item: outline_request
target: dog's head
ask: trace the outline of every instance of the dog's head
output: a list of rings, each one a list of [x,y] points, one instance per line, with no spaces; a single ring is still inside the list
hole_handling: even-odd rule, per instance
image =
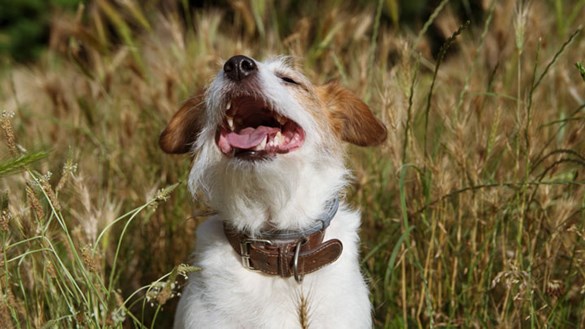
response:
[[[323,187],[315,188],[328,196],[337,192],[344,180],[345,170],[343,166],[342,141],[361,146],[378,145],[386,139],[386,129],[374,116],[366,104],[354,94],[336,83],[314,86],[304,75],[294,68],[289,57],[280,57],[262,62],[243,56],[234,56],[227,61],[204,94],[188,100],[173,117],[160,138],[160,146],[166,153],[186,153],[192,151],[198,152],[190,177],[191,189],[203,188],[212,204],[217,208],[230,207],[225,203],[240,203],[240,208],[259,203],[264,204],[260,208],[282,208],[288,199],[295,198],[295,186],[318,184]],[[263,209],[264,216],[272,217],[270,209]]]

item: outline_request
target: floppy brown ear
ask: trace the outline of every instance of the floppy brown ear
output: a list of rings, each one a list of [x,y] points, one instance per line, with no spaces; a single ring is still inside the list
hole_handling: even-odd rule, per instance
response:
[[[344,141],[360,146],[371,146],[378,145],[385,141],[387,134],[386,128],[373,114],[367,105],[357,97],[354,93],[334,82],[319,87],[317,89],[328,110],[327,114],[335,133]]]
[[[172,154],[180,154],[189,152],[203,126],[202,123],[204,106],[203,94],[193,97],[187,100],[173,116],[165,129],[161,134],[159,140],[159,145],[164,152]]]

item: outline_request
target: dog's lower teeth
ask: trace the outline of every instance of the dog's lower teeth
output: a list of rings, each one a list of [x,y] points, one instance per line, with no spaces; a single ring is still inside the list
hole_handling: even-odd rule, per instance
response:
[[[227,122],[229,127],[233,132],[234,129],[233,118],[229,116],[227,116],[226,119]]]
[[[261,143],[254,148],[255,151],[262,151],[266,149],[267,141],[268,137],[266,137]]]
[[[274,140],[274,144],[278,145],[282,144],[283,138],[283,137],[280,131],[275,135],[273,142]]]

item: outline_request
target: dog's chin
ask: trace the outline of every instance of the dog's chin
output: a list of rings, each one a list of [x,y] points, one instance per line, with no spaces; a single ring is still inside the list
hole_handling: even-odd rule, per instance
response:
[[[287,153],[279,153],[263,151],[246,150],[236,149],[231,153],[227,155],[220,152],[220,156],[225,162],[237,167],[251,167],[277,166],[284,161],[296,161],[298,155],[299,157],[302,152],[301,148]]]
[[[248,162],[252,163],[263,162],[263,163],[275,161],[278,159],[293,155],[302,150],[300,148],[296,148],[293,150],[286,152],[278,152],[267,150],[254,150],[246,149],[234,148],[231,153],[222,155],[228,159],[239,163]]]
[[[274,153],[263,151],[258,151],[242,149],[234,149],[233,155],[230,156],[238,161],[255,162],[261,162],[272,161],[276,159],[279,153]]]

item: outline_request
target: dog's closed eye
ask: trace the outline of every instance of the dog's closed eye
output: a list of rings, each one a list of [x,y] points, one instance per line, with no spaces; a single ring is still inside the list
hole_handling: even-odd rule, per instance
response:
[[[293,79],[287,76],[280,76],[280,79],[290,84],[298,85],[299,83]]]

